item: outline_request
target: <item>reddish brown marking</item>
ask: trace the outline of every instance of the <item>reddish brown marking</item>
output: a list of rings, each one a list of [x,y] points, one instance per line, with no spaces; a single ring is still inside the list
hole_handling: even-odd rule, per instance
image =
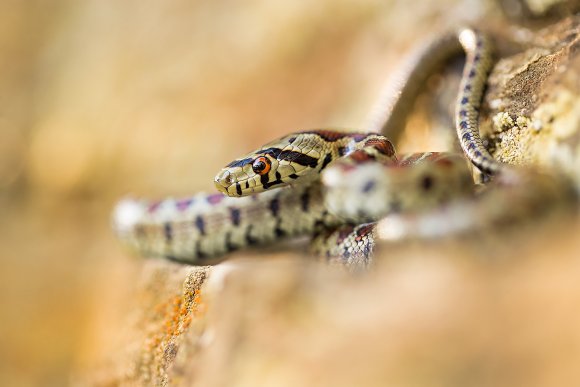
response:
[[[185,210],[192,204],[193,200],[193,199],[189,198],[191,199],[184,199],[176,201],[176,207],[179,211],[183,211]]]
[[[356,234],[355,241],[359,242],[361,241],[367,236],[372,233],[373,230],[376,224],[372,223],[359,227],[361,228],[357,229]]]
[[[374,156],[369,154],[363,150],[358,150],[353,152],[347,156],[358,164],[376,160]]]
[[[448,155],[438,152],[433,152],[424,158],[424,160],[436,162],[436,161],[441,160],[448,158]]]
[[[341,244],[353,231],[354,230],[354,226],[346,225],[348,226],[344,226],[339,229],[337,238],[336,242],[337,244]]]
[[[161,205],[162,201],[158,201],[150,204],[147,211],[150,213],[152,213],[156,211],[159,207]]]
[[[411,165],[415,163],[424,156],[424,153],[415,153],[407,155],[401,159],[400,165],[403,166],[407,166]]]
[[[307,131],[301,133],[308,134],[314,134],[320,136],[324,140],[330,142],[334,142],[344,138],[353,138],[357,143],[370,135],[367,133],[348,133],[336,131],[328,130],[315,130],[313,131]]]
[[[342,164],[337,164],[337,168],[338,166],[342,171],[347,172],[351,171],[356,169],[356,165],[351,164],[341,163]]]
[[[209,195],[206,199],[210,205],[216,205],[218,204],[223,200],[225,196],[221,194],[211,194],[213,195]]]
[[[395,151],[394,147],[390,141],[386,139],[374,138],[370,138],[365,144],[365,146],[369,146],[374,148],[380,153],[389,157],[391,157],[395,155]]]

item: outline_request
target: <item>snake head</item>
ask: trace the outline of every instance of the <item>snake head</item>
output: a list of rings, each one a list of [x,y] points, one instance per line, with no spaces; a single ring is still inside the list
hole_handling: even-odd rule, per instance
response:
[[[259,149],[231,162],[220,171],[215,178],[215,185],[220,192],[232,197],[245,196],[264,191],[318,178],[319,161],[324,149],[324,144],[312,134],[304,133],[295,133],[271,142],[263,146]]]

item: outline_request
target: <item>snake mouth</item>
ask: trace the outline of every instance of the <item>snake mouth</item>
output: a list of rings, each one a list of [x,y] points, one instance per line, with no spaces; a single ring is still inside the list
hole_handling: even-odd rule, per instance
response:
[[[223,170],[215,177],[214,182],[217,189],[224,194],[231,197],[238,197],[250,195],[254,192],[248,183],[248,179],[241,178],[241,180],[233,173],[226,169]]]
[[[241,196],[241,191],[238,195],[235,188],[236,185],[240,186],[236,180],[234,175],[228,170],[223,170],[215,177],[214,182],[217,189],[221,192],[229,196]]]

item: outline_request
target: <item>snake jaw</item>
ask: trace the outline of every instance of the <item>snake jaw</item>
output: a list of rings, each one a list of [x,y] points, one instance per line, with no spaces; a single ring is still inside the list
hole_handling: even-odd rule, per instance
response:
[[[234,171],[229,168],[226,168],[218,173],[214,180],[214,183],[218,191],[230,197],[239,197],[248,196],[261,191],[256,184],[256,175],[251,172],[245,171]]]
[[[235,177],[236,176],[227,169],[224,169],[215,177],[214,182],[217,189],[221,192],[228,196],[242,196],[240,191],[238,193],[236,187],[239,187],[239,183]]]

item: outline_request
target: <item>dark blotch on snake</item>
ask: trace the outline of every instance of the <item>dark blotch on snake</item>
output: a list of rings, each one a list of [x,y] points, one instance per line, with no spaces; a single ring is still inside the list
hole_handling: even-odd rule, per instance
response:
[[[251,233],[252,231],[253,225],[249,225],[246,230],[245,235],[245,239],[247,244],[251,246],[255,245],[259,243],[259,240],[252,237]]]
[[[163,225],[164,236],[167,243],[171,242],[173,237],[172,231],[172,227],[171,223],[168,222]]]
[[[241,219],[241,213],[239,209],[237,208],[231,208],[230,211],[230,215],[234,226],[239,226]]]
[[[308,166],[312,168],[315,168],[318,162],[318,159],[299,152],[293,151],[283,150],[278,157],[278,160],[285,160],[293,162],[303,166]]]
[[[308,191],[305,191],[301,196],[300,198],[302,211],[306,213],[309,209],[310,199],[310,195]]]
[[[278,181],[282,180],[281,179],[281,174],[278,172],[275,173],[276,179]]]
[[[273,216],[276,217],[278,216],[280,208],[280,202],[278,198],[275,198],[271,200],[270,205],[270,210]]]
[[[253,162],[255,160],[252,158],[248,158],[246,159],[234,160],[234,161],[230,163],[225,167],[242,167]]]
[[[290,174],[288,177],[292,179],[297,179],[299,176],[296,174]]]
[[[285,183],[281,180],[276,180],[270,183],[266,183],[262,185],[265,187],[263,188],[268,189],[273,186],[278,184],[282,184]]]
[[[276,237],[281,237],[285,236],[286,233],[281,229],[280,224],[281,226],[282,219],[278,219],[278,222],[277,222],[274,230]]]
[[[300,152],[288,150],[284,150],[275,147],[271,147],[259,151],[257,154],[266,154],[278,160],[283,160],[293,162],[303,166],[309,166],[313,168],[317,166],[318,159],[307,155]]]
[[[268,189],[273,186],[279,184],[283,184],[284,182],[279,178],[281,177],[279,173],[277,171],[276,174],[276,178],[278,179],[270,183],[269,180],[269,174],[267,173],[263,175],[260,175],[260,182],[262,185],[264,189]]]
[[[202,216],[197,216],[194,222],[194,223],[196,227],[199,231],[201,235],[206,235],[205,228],[205,224],[204,220]]]
[[[231,232],[229,232],[225,234],[224,240],[227,251],[229,252],[233,251],[237,249],[237,246],[232,243],[231,238]]]
[[[332,160],[332,156],[331,153],[328,153],[323,161],[323,163],[320,170],[323,171],[321,170],[325,169]]]
[[[461,127],[459,128],[466,129],[468,128],[468,123],[465,121],[461,121],[459,125]]]
[[[427,175],[423,177],[421,182],[421,186],[424,191],[429,191],[433,186],[433,184],[434,182],[432,177],[428,175]]]
[[[264,188],[264,189],[268,189],[273,186],[278,184],[282,184],[285,182],[280,179],[278,179],[272,182],[269,182],[269,179],[268,174],[264,174],[266,175],[261,175],[260,179],[261,183]],[[277,178],[279,175],[279,173],[277,173]]]
[[[264,187],[266,190],[269,186],[269,174],[265,174],[260,176],[260,181],[261,183]]]
[[[245,185],[245,189],[249,189],[249,182],[250,181],[246,180]]]
[[[373,180],[368,180],[363,187],[362,191],[363,193],[367,193],[374,189],[376,185],[376,182]]]
[[[279,227],[276,227],[275,229],[275,233],[276,237],[281,238],[279,237],[283,237],[285,236],[285,232]]]
[[[461,100],[461,104],[465,104],[464,105],[468,103],[469,101],[467,97],[463,97]]]
[[[242,194],[241,185],[238,183],[236,183],[236,192],[240,197]]]
[[[469,72],[468,76],[471,78],[475,77],[476,73],[474,69],[473,69]]]

